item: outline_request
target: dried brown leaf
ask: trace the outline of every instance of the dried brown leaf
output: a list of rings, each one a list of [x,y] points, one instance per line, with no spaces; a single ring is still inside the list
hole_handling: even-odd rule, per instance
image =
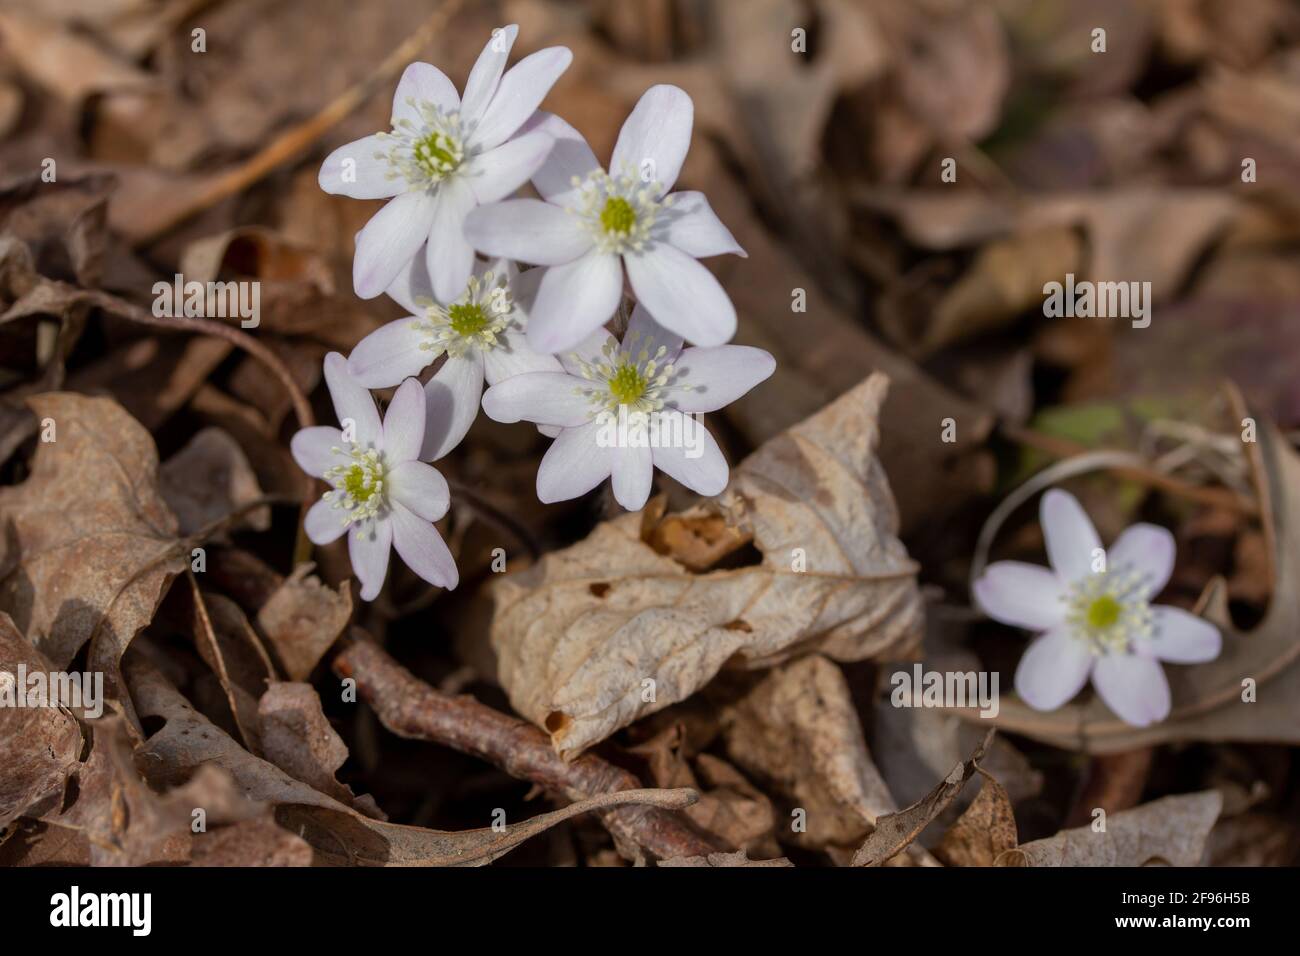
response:
[[[325,585],[311,573],[313,565],[305,564],[297,567],[291,575],[283,581],[257,613],[257,625],[271,643],[290,680],[305,680],[323,656],[348,626],[352,612],[351,592],[345,584],[336,590]]]
[[[991,866],[1001,853],[1015,848],[1018,843],[1018,832],[1010,799],[1007,792],[995,778],[981,768],[976,768],[983,782],[976,798],[957,821],[944,835],[934,850],[934,855],[948,866]]]
[[[176,516],[182,534],[191,534],[232,514],[241,507],[262,497],[262,490],[244,452],[232,438],[220,428],[208,427],[197,432],[184,447],[161,465],[159,476],[161,493]],[[235,525],[265,532],[270,526],[270,508],[261,507],[244,513]]]
[[[589,537],[492,586],[495,609],[490,636],[499,661],[499,677],[517,711],[550,731],[556,751],[567,759],[642,716],[686,698],[711,680],[723,665],[744,668],[765,667],[797,654],[818,651],[838,660],[857,660],[888,652],[902,652],[919,640],[922,610],[911,561],[896,536],[897,515],[884,473],[876,457],[877,417],[886,389],[886,377],[876,374],[809,419],[765,444],[736,469],[728,489],[699,512],[723,514],[729,524],[750,534],[763,559],[758,566],[696,574],[642,540],[642,515],[628,514],[598,526]]]

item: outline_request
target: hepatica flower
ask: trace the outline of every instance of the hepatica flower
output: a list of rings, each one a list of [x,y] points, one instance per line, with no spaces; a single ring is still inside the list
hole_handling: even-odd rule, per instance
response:
[[[1073,698],[1089,680],[1110,709],[1130,725],[1146,726],[1164,719],[1171,709],[1170,690],[1160,662],[1187,664],[1213,660],[1220,653],[1221,637],[1214,625],[1180,608],[1149,603],[1166,585],[1174,566],[1174,538],[1166,528],[1140,523],[1125,530],[1107,552],[1102,549],[1096,530],[1076,498],[1061,490],[1051,490],[1041,500],[1040,519],[1052,570],[1018,562],[1000,562],[990,565],[974,586],[975,599],[987,614],[1000,622],[1041,632],[1022,657],[1015,675],[1016,692],[1036,710],[1054,710]]]
[[[318,179],[324,191],[363,199],[392,198],[358,234],[353,274],[355,292],[362,298],[374,298],[386,289],[426,241],[427,265],[439,301],[451,302],[461,293],[473,269],[473,250],[462,233],[465,216],[480,203],[493,203],[511,194],[538,170],[552,146],[551,136],[539,129],[516,135],[573,58],[567,47],[546,48],[525,58],[508,71],[503,70],[518,29],[515,24],[494,32],[469,75],[463,98],[443,73],[427,63],[412,63],[403,74],[394,97],[391,119],[392,129],[344,145],[325,158]]]
[[[624,270],[639,303],[663,326],[698,345],[715,346],[729,341],[736,328],[736,312],[724,289],[697,259],[724,253],[745,254],[699,192],[668,193],[677,178],[689,146],[694,108],[690,97],[678,87],[659,84],[644,94],[621,129],[608,172],[602,168],[582,136],[560,118],[540,112],[527,126],[527,136],[541,131],[554,137],[554,149],[531,180],[543,199],[515,199],[476,208],[465,218],[466,235],[475,248],[486,253],[545,266],[528,329],[529,340],[538,351],[558,354],[572,349],[613,315],[622,299]]]
[[[385,388],[399,384],[445,355],[445,363],[425,386],[427,431],[419,457],[429,462],[441,458],[459,444],[477,416],[485,379],[490,386],[522,372],[562,371],[556,358],[535,352],[526,341],[524,329],[539,273],[535,270],[520,275],[514,264],[504,260],[477,263],[462,293],[447,305],[436,301],[423,256],[416,256],[386,293],[412,314],[377,329],[358,343],[348,358],[347,369],[352,378],[364,388]]]
[[[433,524],[449,510],[449,489],[439,471],[417,459],[425,433],[425,397],[418,382],[410,378],[398,388],[382,422],[370,393],[349,377],[343,355],[330,352],[324,364],[326,382],[342,428],[319,426],[302,429],[292,438],[291,452],[305,472],[330,484],[332,488],[308,512],[304,527],[311,542],[323,546],[347,533],[352,567],[361,583],[361,598],[372,601],[378,594],[386,577],[390,548],[395,548],[407,566],[429,583],[450,589],[458,584],[458,573],[453,557]]]
[[[702,495],[718,495],[728,483],[728,465],[715,440],[694,415],[723,408],[772,374],[776,362],[765,350],[744,346],[682,348],[682,339],[659,326],[638,305],[621,344],[602,330],[587,337],[574,352],[559,355],[564,371],[524,373],[507,379],[484,392],[483,409],[491,418],[503,422],[530,421],[559,432],[538,468],[537,490],[540,500],[549,503],[581,496],[611,476],[615,498],[626,510],[641,510],[650,495],[654,467]]]

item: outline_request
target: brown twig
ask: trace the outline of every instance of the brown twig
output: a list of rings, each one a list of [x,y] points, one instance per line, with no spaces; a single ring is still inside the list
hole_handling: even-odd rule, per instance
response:
[[[486,706],[469,696],[452,697],[442,694],[407,671],[376,644],[357,641],[341,653],[332,664],[336,675],[355,679],[361,695],[376,712],[384,726],[398,736],[435,742],[488,761],[516,778],[527,780],[573,800],[642,787],[634,775],[589,752],[566,764],[554,751],[546,735],[530,724]],[[640,847],[659,859],[706,855],[723,849],[673,812],[646,806],[625,806],[600,811],[599,815],[625,857],[636,858],[632,847]]]
[[[348,89],[307,120],[287,130],[262,149],[237,166],[208,178],[179,205],[155,208],[151,219],[148,209],[142,209],[140,220],[126,225],[131,243],[137,247],[147,246],[180,224],[230,197],[238,194],[277,168],[306,152],[323,135],[370,99],[374,94],[387,85],[421,52],[459,9],[464,0],[444,0],[434,12],[404,41],[389,54],[374,71]]]
[[[1254,517],[1260,513],[1258,503],[1228,488],[1195,485],[1151,469],[1127,468],[1114,468],[1115,475],[1203,505],[1225,508]],[[1004,422],[999,425],[999,431],[1011,441],[1034,449],[1056,458],[1066,458],[1090,451],[1088,447],[1070,440],[1049,435]]]

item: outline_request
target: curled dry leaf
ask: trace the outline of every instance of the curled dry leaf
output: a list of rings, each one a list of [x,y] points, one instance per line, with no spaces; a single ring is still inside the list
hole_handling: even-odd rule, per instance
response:
[[[743,850],[732,853],[712,853],[705,856],[685,857],[677,857],[659,862],[658,867],[692,867],[715,868],[750,867],[793,867],[792,863],[784,857],[758,861],[750,860]]]
[[[313,848],[316,862],[349,865],[484,865],[556,824],[586,811],[630,804],[680,809],[693,803],[698,795],[688,790],[628,790],[576,802],[567,807],[506,826],[502,832],[489,827],[461,832],[448,832],[377,821],[294,778],[272,764],[251,754],[195,710],[148,660],[138,655],[126,661],[125,674],[133,698],[142,716],[162,718],[166,724],[141,745],[140,752],[151,783],[161,784],[188,776],[198,766],[210,764],[229,773],[248,797],[274,806],[277,822],[299,833]]]
[[[981,768],[976,768],[982,780],[981,789],[975,799],[953,826],[948,830],[933,851],[944,864],[951,866],[992,866],[1001,853],[1015,848],[1018,843],[1018,833],[1011,802],[1006,790],[993,776]]]
[[[201,430],[179,451],[168,459],[160,468],[160,492],[177,517],[181,533],[190,534],[231,515],[241,507],[262,497],[262,492],[252,468],[240,446],[221,428],[209,427]],[[264,506],[246,512],[237,523],[260,532],[270,527],[270,509]]]
[[[495,610],[490,632],[501,680],[516,710],[550,732],[557,752],[568,759],[644,715],[686,698],[711,680],[722,666],[762,668],[812,650],[840,660],[858,660],[885,653],[903,654],[920,639],[922,608],[912,563],[897,536],[897,512],[882,468],[875,456],[878,412],[888,384],[884,375],[874,375],[813,416],[763,445],[736,469],[726,492],[689,513],[719,515],[753,541],[763,560],[754,566],[698,573],[645,542],[641,514],[628,514],[598,526],[588,538],[491,587]]]
[[[45,675],[51,670],[49,663],[19,632],[8,615],[0,612],[0,767],[0,829],[42,801],[61,792],[67,776],[76,767],[82,744],[82,735],[76,719],[64,709],[50,706],[16,706],[28,693],[27,675]]]
[[[1300,743],[1300,709],[1294,705],[1300,693],[1300,592],[1291,587],[1276,587],[1265,619],[1251,632],[1241,632],[1231,623],[1222,581],[1213,583],[1203,601],[1206,615],[1224,634],[1222,652],[1216,660],[1192,666],[1171,666],[1166,669],[1172,696],[1172,711],[1165,721],[1140,729],[1121,722],[1098,697],[1082,698],[1049,713],[1035,711],[1014,695],[1004,695],[995,725],[1060,747],[1098,753],[1113,753],[1181,740]],[[1274,427],[1261,421],[1257,442],[1244,445],[1259,471],[1264,524],[1273,542],[1277,582],[1300,580],[1300,457]],[[977,709],[958,710],[963,719],[979,720]]]
[[[825,657],[811,655],[775,668],[723,714],[724,738],[729,757],[781,798],[786,823],[793,808],[806,810],[806,831],[789,835],[798,845],[814,849],[857,846],[880,816],[897,811],[897,805],[869,754],[849,689],[839,668]]]
[[[1197,793],[1168,797],[1107,817],[1104,831],[1099,832],[1088,826],[1063,831],[1050,838],[1034,841],[1000,854],[995,863],[1001,866],[1139,866],[1154,864],[1194,867],[1201,862],[1209,836],[1222,807],[1222,798],[1218,791],[1210,790]]]
[[[110,689],[116,686],[120,657],[130,642],[151,620],[172,578],[186,568],[184,549],[177,546],[177,522],[158,490],[158,457],[151,436],[113,400],[66,393],[44,393],[27,401],[37,417],[52,424],[54,440],[38,443],[30,477],[20,485],[0,489],[0,511],[7,523],[0,547],[0,568],[10,568],[0,584],[0,608],[57,667],[65,667],[89,641],[88,669],[103,671]]]
[[[909,846],[934,819],[939,816],[961,791],[967,782],[975,773],[992,739],[994,731],[990,730],[982,742],[965,762],[954,766],[945,779],[920,801],[899,812],[880,817],[874,829],[852,858],[852,866],[878,866],[884,864]]]
[[[348,626],[352,612],[351,592],[345,585],[335,590],[325,585],[315,576],[310,574],[314,566],[309,563],[298,566],[290,576],[283,580],[257,612],[257,625],[270,642],[290,680],[305,680],[329,648]]]

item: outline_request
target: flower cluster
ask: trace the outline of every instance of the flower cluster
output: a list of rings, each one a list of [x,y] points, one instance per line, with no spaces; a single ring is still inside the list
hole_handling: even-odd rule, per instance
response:
[[[468,76],[463,95],[437,67],[417,62],[406,68],[394,96],[390,129],[336,148],[320,167],[319,183],[327,193],[388,201],[357,235],[352,282],[362,299],[387,294],[409,314],[362,338],[348,357],[332,352],[325,360],[326,380],[341,426],[302,429],[290,446],[300,467],[332,486],[306,517],[306,534],[319,545],[347,534],[351,560],[367,601],[383,587],[391,545],[413,571],[434,585],[456,587],[456,563],[433,525],[449,508],[449,486],[432,464],[463,440],[481,407],[498,422],[530,421],[554,441],[539,467],[536,492],[545,503],[577,497],[611,477],[615,499],[632,511],[645,506],[656,468],[702,495],[718,494],[729,480],[726,458],[696,416],[731,403],[772,374],[776,363],[764,350],[727,344],[737,328],[736,312],[724,289],[698,259],[744,252],[699,192],[672,192],[690,145],[694,104],[683,90],[661,84],[644,93],[623,126],[606,170],[580,134],[561,118],[537,108],[573,58],[563,46],[540,50],[505,69],[518,27],[496,29]],[[397,387],[382,421],[370,390]],[[617,341],[603,326],[628,315],[624,337]],[[510,198],[529,182],[541,198]],[[629,311],[625,302],[625,278],[637,304]]]

